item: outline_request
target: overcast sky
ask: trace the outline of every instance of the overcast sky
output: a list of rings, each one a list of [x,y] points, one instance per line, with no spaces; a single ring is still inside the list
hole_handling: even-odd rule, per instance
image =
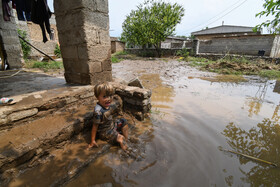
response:
[[[176,3],[182,5],[185,9],[185,14],[180,24],[176,28],[176,35],[180,35],[189,36],[191,32],[197,31],[207,27],[209,28],[222,25],[222,21],[226,25],[250,26],[253,27],[258,24],[272,18],[270,17],[263,17],[261,18],[255,17],[255,14],[263,10],[262,6],[265,0],[167,0],[164,2]],[[131,11],[137,9],[137,5],[144,2],[144,0],[109,0],[109,8],[110,30],[110,35],[117,37],[121,35],[122,29],[122,24],[126,17]],[[53,11],[53,0],[47,0],[51,10]],[[267,33],[265,29],[263,33]]]

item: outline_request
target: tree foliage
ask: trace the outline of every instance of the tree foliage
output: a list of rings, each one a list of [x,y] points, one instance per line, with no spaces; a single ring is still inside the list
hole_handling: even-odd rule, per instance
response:
[[[24,41],[20,38],[20,43],[22,48],[23,54],[24,59],[27,59],[29,56],[31,52],[31,47]],[[20,36],[27,41],[28,41],[27,39],[27,35],[26,31],[25,31],[18,29],[17,31]]]
[[[161,42],[165,40],[167,36],[174,35],[175,29],[177,24],[181,22],[181,20],[184,15],[184,8],[176,3],[175,4],[167,3],[163,1],[150,0],[146,0],[144,3],[137,6],[137,10],[132,10],[130,14],[126,18],[122,25],[123,30],[122,35],[122,41],[128,42],[128,44],[137,45],[144,47],[147,45],[151,46],[152,44],[156,49],[160,57],[161,51]]]
[[[268,20],[256,26],[254,29],[255,32],[260,30],[264,27],[267,28],[270,33],[280,34],[280,0],[265,0],[265,3],[263,4],[264,10],[256,14],[256,17],[268,16],[270,15],[274,16],[274,19],[272,20]]]

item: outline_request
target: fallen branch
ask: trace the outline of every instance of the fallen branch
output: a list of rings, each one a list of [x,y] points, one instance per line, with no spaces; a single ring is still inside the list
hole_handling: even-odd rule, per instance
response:
[[[232,153],[237,155],[242,156],[249,159],[260,162],[270,165],[276,167],[278,167],[276,164],[271,162],[260,159],[255,157],[251,156],[241,153],[236,152],[231,150],[224,150],[224,151]]]

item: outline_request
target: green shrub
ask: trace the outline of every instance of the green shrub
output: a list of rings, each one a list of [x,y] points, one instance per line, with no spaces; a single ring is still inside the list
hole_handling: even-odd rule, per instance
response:
[[[57,57],[61,58],[61,52],[60,47],[57,43],[54,51],[54,53]]]
[[[25,58],[26,60],[29,56],[31,52],[31,47],[24,41],[20,38],[20,42],[23,53],[24,60]],[[26,31],[23,31],[19,29],[17,31],[19,36],[20,35],[24,40],[28,41],[27,39],[27,35]]]
[[[120,59],[115,56],[111,56],[111,62],[113,63],[117,63],[121,61],[123,59]]]

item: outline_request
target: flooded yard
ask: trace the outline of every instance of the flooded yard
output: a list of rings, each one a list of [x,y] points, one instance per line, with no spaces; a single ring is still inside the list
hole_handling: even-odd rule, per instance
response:
[[[90,185],[104,183],[111,183],[115,186],[278,186],[280,182],[280,169],[276,167],[231,153],[225,150],[230,150],[251,156],[280,165],[279,151],[280,147],[279,104],[280,98],[279,92],[280,88],[279,82],[272,80],[264,80],[257,77],[245,77],[245,82],[233,82],[227,79],[216,79],[214,74],[198,71],[178,62],[137,61],[139,62],[124,61],[113,66],[114,76],[126,80],[134,76],[138,76],[146,88],[153,89],[151,119],[146,121],[142,127],[138,127],[143,133],[138,137],[144,144],[144,159],[138,160],[123,158],[117,150],[113,150],[93,164],[74,181],[67,186],[75,186],[79,184]]]
[[[145,88],[152,89],[152,109],[150,113],[150,118],[142,122],[135,122],[135,128],[131,129],[130,134],[135,138],[131,145],[135,157],[128,156],[121,151],[119,147],[113,146],[109,152],[103,155],[83,169],[76,177],[65,185],[70,187],[79,186],[93,186],[99,184],[106,186],[246,186],[280,186],[280,157],[279,153],[280,143],[279,109],[280,105],[280,82],[273,80],[265,80],[258,77],[248,76],[243,78],[231,76],[218,76],[212,73],[198,71],[188,66],[188,63],[170,59],[171,60],[126,60],[113,65],[113,76],[119,81],[127,81],[138,76]],[[24,181],[32,181],[27,186],[37,186],[37,181],[44,180],[45,184],[52,184],[60,170],[55,163],[47,173],[47,177],[36,178],[37,174],[45,167],[40,167],[23,175],[16,180],[9,186],[16,186]],[[276,164],[278,167],[242,156],[238,153],[247,155]],[[86,144],[83,138],[76,150],[82,153]],[[71,159],[76,162],[74,157],[62,157],[61,162],[65,162],[65,159]],[[237,154],[229,152],[234,150]]]

